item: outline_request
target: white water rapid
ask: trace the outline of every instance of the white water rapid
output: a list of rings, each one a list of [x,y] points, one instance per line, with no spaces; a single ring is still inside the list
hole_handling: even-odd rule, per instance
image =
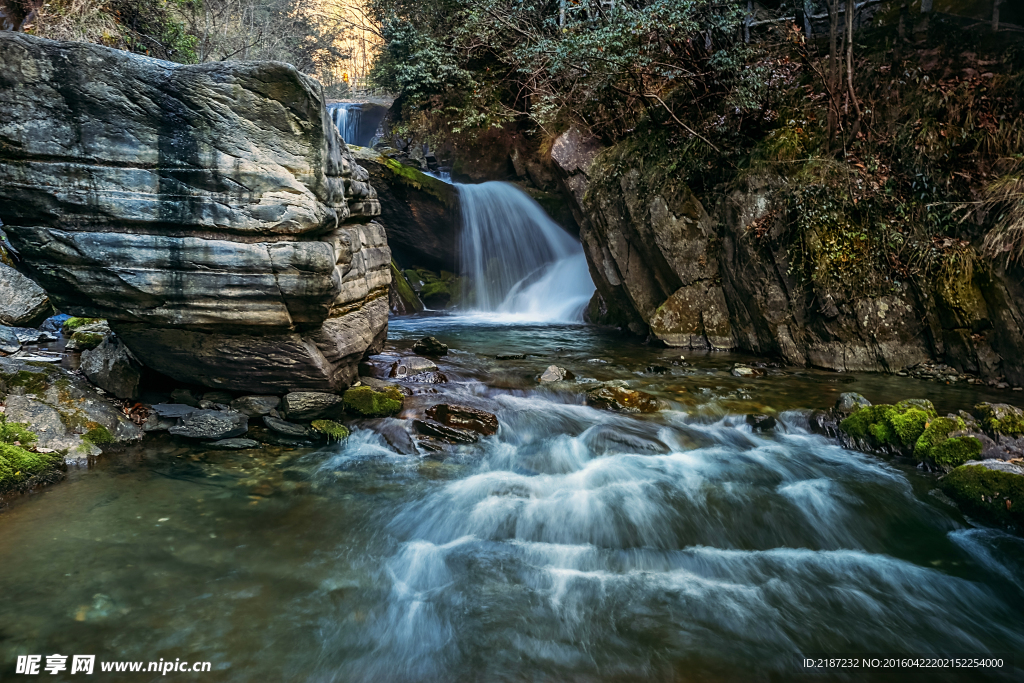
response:
[[[460,271],[467,279],[463,289],[463,301],[468,312],[482,318],[510,322],[581,322],[583,311],[595,290],[581,244],[547,215],[537,202],[510,183],[488,182],[476,185],[458,185],[462,222],[460,246]]]

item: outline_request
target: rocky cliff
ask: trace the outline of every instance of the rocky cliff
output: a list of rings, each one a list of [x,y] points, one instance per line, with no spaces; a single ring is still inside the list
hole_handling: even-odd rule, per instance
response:
[[[789,363],[843,371],[899,371],[931,359],[941,360],[962,371],[1023,385],[1024,319],[1020,272],[1008,272],[998,263],[980,263],[955,277],[912,277],[868,289],[842,280],[819,278],[794,239],[794,225],[801,220],[786,201],[792,189],[784,179],[749,175],[706,197],[695,196],[665,160],[641,156],[627,142],[609,150],[573,129],[562,135],[553,145],[552,158],[560,170],[564,190],[573,203],[597,292],[587,312],[590,321],[616,325],[640,335],[650,335],[670,346],[697,349],[738,349],[780,357]]]
[[[28,272],[45,288],[59,309],[76,315],[107,318],[120,338],[147,365],[182,381],[240,391],[335,390],[349,384],[364,353],[379,348],[386,336],[390,253],[382,227],[369,220],[381,210],[366,171],[355,163],[326,112],[321,85],[285,64],[225,62],[184,66],[88,44],[54,42],[6,32],[0,35],[0,217]]]

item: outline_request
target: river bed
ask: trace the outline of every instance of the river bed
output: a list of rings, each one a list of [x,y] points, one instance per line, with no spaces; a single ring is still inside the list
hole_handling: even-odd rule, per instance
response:
[[[463,403],[498,414],[500,433],[441,457],[415,455],[397,420],[354,422],[349,440],[317,449],[272,447],[243,451],[210,451],[162,436],[69,474],[68,481],[18,501],[0,516],[0,560],[5,584],[0,609],[0,658],[4,681],[19,654],[96,654],[98,660],[210,661],[207,674],[99,674],[97,680],[322,681],[557,681],[910,680],[904,672],[805,673],[798,662],[811,654],[1018,654],[1024,652],[1024,540],[973,524],[935,492],[935,478],[911,466],[851,451],[806,431],[802,409],[828,408],[843,391],[858,391],[874,402],[930,398],[942,414],[984,400],[1007,401],[1008,395],[969,385],[950,386],[904,378],[768,367],[765,377],[744,380],[728,374],[733,362],[755,360],[728,354],[696,354],[646,346],[608,331],[582,325],[509,325],[498,319],[419,316],[392,320],[387,353],[408,353],[414,340],[432,334],[453,348],[439,363],[448,383],[410,384],[409,415],[440,401]],[[652,415],[621,415],[586,407],[578,391],[539,387],[534,378],[553,362],[583,379],[622,379],[661,398],[671,409]],[[929,672],[928,680],[1020,680],[1019,668],[996,673]],[[752,433],[746,412],[776,413],[781,424],[772,433]],[[526,359],[497,361],[495,355],[519,353]]]

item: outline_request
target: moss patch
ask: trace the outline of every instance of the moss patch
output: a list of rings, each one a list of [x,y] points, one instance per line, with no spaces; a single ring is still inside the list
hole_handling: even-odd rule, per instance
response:
[[[367,386],[349,388],[343,395],[344,407],[350,412],[367,417],[381,417],[393,415],[402,409],[404,398],[400,390],[395,387],[389,387],[382,391],[377,391]]]
[[[49,368],[43,369],[42,368],[38,371],[26,370],[21,370],[11,373],[0,373],[0,379],[8,391],[13,388],[17,387],[21,387],[25,389],[26,393],[40,395],[45,393],[50,383],[50,377]]]
[[[348,437],[350,433],[349,429],[343,425],[331,420],[316,420],[311,423],[311,428],[315,431],[327,437],[333,441],[339,441]]]
[[[982,403],[974,407],[974,413],[985,430],[995,434],[1010,436],[1017,436],[1024,435],[1024,410],[1005,404],[998,404]]]
[[[30,483],[34,479],[40,478],[57,471],[63,460],[62,455],[37,453],[28,450],[37,440],[37,436],[29,430],[27,424],[7,422],[3,415],[0,415],[0,494]]]
[[[88,430],[82,437],[83,440],[96,445],[108,444],[113,442],[114,438],[110,431],[105,427],[101,425],[98,425]]]
[[[940,481],[940,488],[963,508],[965,512],[976,516],[985,521],[1024,528],[1024,476],[989,469],[979,465],[965,465],[956,468]]]
[[[102,322],[102,319],[95,318],[71,317],[64,322],[63,329],[67,332],[72,332],[82,327]]]
[[[861,407],[840,423],[840,428],[852,437],[868,441],[876,447],[890,446],[909,453],[913,450],[918,440],[925,431],[926,425],[937,416],[929,401],[907,400],[894,405],[881,404]]]
[[[76,331],[71,335],[71,339],[79,349],[83,350],[96,348],[103,342],[105,335],[98,333],[82,331]]]
[[[982,443],[974,436],[950,436],[967,428],[962,418],[951,419],[944,417],[932,419],[914,446],[914,455],[918,460],[931,462],[948,470],[957,467],[970,460],[976,459],[982,451]]]
[[[425,308],[403,273],[399,269],[394,260],[390,263],[392,279],[392,283],[398,295],[410,310],[421,311]]]

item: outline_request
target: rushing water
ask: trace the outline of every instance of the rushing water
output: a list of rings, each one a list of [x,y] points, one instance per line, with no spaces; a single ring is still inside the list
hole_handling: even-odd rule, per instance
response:
[[[383,111],[378,111],[376,115],[371,115],[368,109],[382,109],[378,106],[365,103],[334,103],[328,105],[327,109],[330,116],[343,140],[348,144],[360,146],[372,146],[381,133],[380,124],[383,115]]]
[[[804,677],[797,662],[811,653],[1010,653],[1024,652],[1024,541],[995,530],[973,526],[933,492],[936,480],[906,465],[848,451],[806,431],[802,408],[829,406],[842,391],[857,390],[875,401],[917,396],[933,399],[941,411],[1004,395],[897,378],[777,368],[761,379],[737,379],[726,372],[737,357],[656,349],[583,325],[481,324],[478,318],[393,319],[388,353],[408,353],[413,340],[430,333],[453,347],[440,366],[450,382],[409,386],[405,416],[445,399],[493,411],[501,421],[500,433],[441,458],[419,456],[401,418],[354,423],[349,441],[317,449],[210,452],[163,436],[81,472],[0,514],[0,560],[5,584],[0,609],[0,678],[7,680],[17,654],[97,654],[99,659],[212,661],[212,673],[179,680],[361,682],[575,681],[1019,680],[1020,674],[870,672]],[[533,377],[554,362],[585,379],[620,379],[659,396],[671,408],[652,416],[627,416],[591,409],[571,387],[540,388]],[[774,433],[756,434],[744,423],[744,412],[776,409],[781,425]],[[533,353],[524,360],[496,361],[496,353]],[[96,680],[157,680],[126,673]]]
[[[594,290],[583,249],[579,243],[547,215],[537,202],[510,183],[488,182],[476,185],[458,185],[462,223],[460,235],[460,274],[467,276],[463,300],[469,310],[486,319],[525,322],[569,322],[582,320],[582,313]]]

